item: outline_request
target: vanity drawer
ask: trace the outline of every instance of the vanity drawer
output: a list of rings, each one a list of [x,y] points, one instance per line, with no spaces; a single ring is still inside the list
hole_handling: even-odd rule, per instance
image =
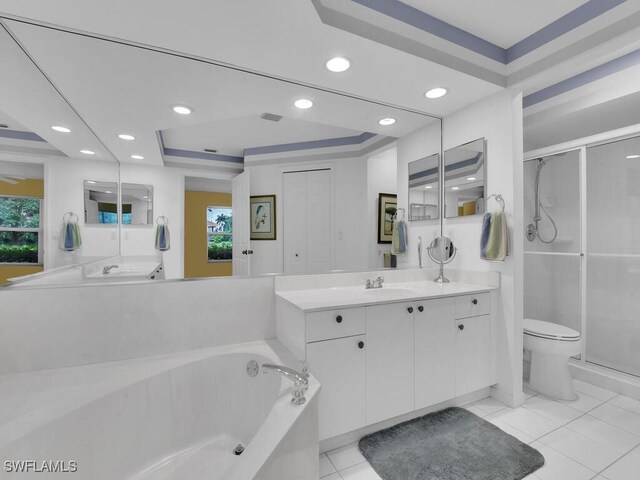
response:
[[[491,293],[482,293],[480,294],[467,295],[455,297],[455,318],[457,319],[489,314],[490,313]]]
[[[365,334],[365,308],[347,308],[341,309],[312,312],[306,314],[306,341],[311,342],[356,335]]]

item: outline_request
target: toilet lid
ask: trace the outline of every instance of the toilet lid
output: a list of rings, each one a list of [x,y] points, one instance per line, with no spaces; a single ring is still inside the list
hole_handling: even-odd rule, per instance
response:
[[[523,324],[523,331],[527,334],[539,337],[560,340],[576,340],[580,339],[580,333],[568,327],[550,322],[533,319],[524,319]]]

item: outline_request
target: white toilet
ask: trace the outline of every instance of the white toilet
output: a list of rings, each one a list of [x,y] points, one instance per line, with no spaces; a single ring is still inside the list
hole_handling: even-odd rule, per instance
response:
[[[581,342],[580,333],[570,328],[554,323],[532,319],[524,319],[523,325],[524,341],[524,349],[531,352],[530,388],[548,396],[563,400],[575,400],[577,397],[573,389],[572,380],[568,363],[570,357],[581,353]]]

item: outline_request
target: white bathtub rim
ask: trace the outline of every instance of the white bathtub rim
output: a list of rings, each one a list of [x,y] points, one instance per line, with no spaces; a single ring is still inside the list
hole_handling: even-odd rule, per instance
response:
[[[39,371],[0,376],[0,448],[4,448],[12,443],[55,420],[121,389],[179,367],[208,358],[234,353],[255,354],[270,358],[275,363],[283,363],[295,367],[295,364],[282,358],[287,352],[277,340],[271,339],[219,346],[164,355]],[[283,380],[280,387],[279,398],[288,391],[288,382]],[[61,383],[73,386],[72,392],[60,387]],[[33,398],[40,399],[40,403],[33,402]]]

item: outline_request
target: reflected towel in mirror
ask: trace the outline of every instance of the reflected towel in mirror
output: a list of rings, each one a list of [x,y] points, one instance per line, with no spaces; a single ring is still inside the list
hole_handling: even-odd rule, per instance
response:
[[[81,247],[82,243],[79,227],[77,223],[69,221],[64,223],[62,229],[62,234],[60,238],[60,249],[67,251],[74,251]]]
[[[155,249],[162,251],[166,251],[170,249],[170,235],[168,225],[158,225],[156,229],[155,244]]]

